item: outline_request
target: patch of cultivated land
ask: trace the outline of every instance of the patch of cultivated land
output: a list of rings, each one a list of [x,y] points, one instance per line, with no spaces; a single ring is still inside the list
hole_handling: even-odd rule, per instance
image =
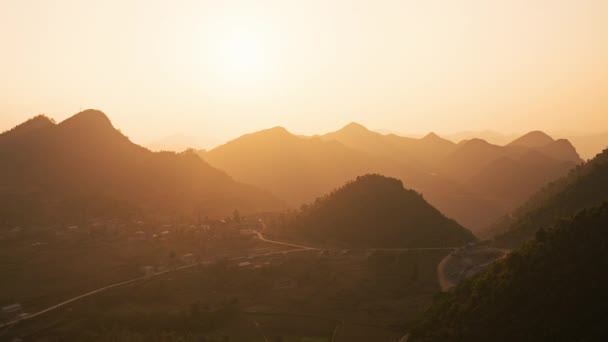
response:
[[[177,234],[161,239],[136,239],[129,233],[104,236],[92,235],[86,232],[76,231],[57,236],[48,234],[34,237],[23,237],[0,241],[0,306],[18,303],[22,305],[25,312],[32,313],[87,292],[109,285],[142,276],[142,266],[153,266],[155,271],[178,267],[192,261],[183,259],[184,255],[192,254],[195,260],[213,260],[271,252],[283,249],[278,246],[262,242],[254,238],[226,239],[210,239],[195,235]]]
[[[368,252],[364,251],[345,251],[338,253],[328,253],[316,250],[309,250],[249,259],[250,264],[238,266],[241,261],[222,260],[208,265],[201,265],[185,270],[173,272],[120,288],[113,289],[71,304],[52,313],[11,327],[10,336],[24,336],[29,341],[57,341],[75,337],[85,340],[139,336],[145,339],[152,334],[170,333],[198,338],[207,337],[209,341],[226,337],[231,341],[265,341],[265,337],[272,341],[280,337],[285,341],[330,341],[335,332],[335,341],[367,341],[384,340],[402,336],[408,324],[427,308],[438,288],[436,267],[447,251]]]

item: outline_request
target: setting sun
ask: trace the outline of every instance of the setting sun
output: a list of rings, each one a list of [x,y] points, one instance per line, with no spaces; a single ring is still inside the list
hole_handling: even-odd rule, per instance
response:
[[[241,83],[247,83],[259,81],[270,73],[270,63],[268,51],[261,38],[252,33],[236,31],[231,33],[221,42],[218,66],[218,70],[225,79],[230,82]]]

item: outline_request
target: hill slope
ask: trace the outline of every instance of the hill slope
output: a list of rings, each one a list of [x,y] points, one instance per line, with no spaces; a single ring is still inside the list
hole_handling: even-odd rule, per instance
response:
[[[301,210],[283,226],[294,234],[317,240],[334,242],[355,247],[378,248],[459,246],[474,240],[472,233],[462,227],[454,221],[447,218],[425,201],[419,193],[405,189],[399,180],[378,175],[364,175],[349,183],[318,199],[312,204],[303,206]]]
[[[236,182],[223,172],[210,166],[193,153],[154,153],[129,141],[129,139],[113,127],[109,119],[101,111],[87,110],[57,124],[43,117],[37,117],[0,136],[0,160],[4,161],[0,172],[0,199],[3,209],[2,217],[7,221],[18,221],[26,218],[82,215],[93,216],[144,213],[158,215],[186,216],[207,215],[227,215],[237,208],[244,211],[263,210],[283,207],[275,197],[253,187]]]
[[[226,171],[239,180],[268,190],[297,207],[329,191],[338,185],[361,174],[377,172],[392,175],[405,169],[395,163],[351,149],[336,141],[327,141],[317,138],[303,138],[292,134],[282,127],[277,127],[245,135],[205,153],[201,151],[201,156],[212,165]]]
[[[354,122],[349,124],[337,131],[322,135],[320,138],[324,140],[335,140],[351,148],[365,152],[374,155],[382,156],[419,169],[424,169],[434,166],[436,163],[454,150],[457,145],[452,142],[442,138],[433,133],[429,133],[425,137],[418,139],[400,136],[393,134],[384,135],[370,130],[359,124]]]
[[[527,133],[520,137],[507,144],[507,146],[523,146],[527,147],[534,148],[545,146],[550,144],[556,141],[552,137],[545,133],[541,131],[532,131]]]
[[[543,151],[525,146],[496,146],[477,138],[457,145],[432,133],[418,139],[382,134],[372,131],[357,123],[351,123],[339,130],[321,136],[307,137],[293,135],[283,128],[278,127],[245,135],[207,152],[200,152],[201,156],[213,166],[226,171],[237,179],[270,191],[297,208],[358,175],[369,173],[378,173],[403,180],[407,187],[423,193],[428,201],[441,211],[477,233],[483,233],[487,227],[522,203],[526,198],[547,183],[565,174],[567,170],[575,165],[575,161],[562,161],[546,155]],[[520,177],[533,170],[533,177]],[[533,151],[539,158],[528,157]],[[550,145],[558,143],[549,137]],[[569,150],[562,154],[569,155]],[[561,151],[557,145],[556,151]]]
[[[558,217],[570,216],[582,209],[598,205],[608,200],[608,150],[605,150],[587,163],[578,166],[566,176],[548,185],[534,195],[522,206],[516,210],[512,217],[505,217],[491,229],[500,233],[497,239],[499,243],[505,245],[516,246],[533,236],[538,228],[551,223]]]
[[[451,291],[438,297],[418,328],[414,330],[408,341],[602,341],[608,338],[606,308],[608,301],[605,291],[608,286],[608,275],[605,271],[608,267],[608,204],[599,208],[583,211],[571,220],[560,221],[551,231],[538,233],[535,240],[486,271],[459,285]]]

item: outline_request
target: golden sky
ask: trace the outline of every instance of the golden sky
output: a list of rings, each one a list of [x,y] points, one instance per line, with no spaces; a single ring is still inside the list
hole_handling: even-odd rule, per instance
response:
[[[535,129],[554,130],[597,131],[608,129],[608,0],[506,0],[350,1],[336,0],[216,1],[40,0],[0,0],[0,131],[42,112],[61,120],[87,107],[105,111],[117,126],[137,142],[144,143],[176,132],[199,137],[203,141],[222,141],[250,131],[281,125],[297,133],[307,134],[331,131],[353,120],[372,128],[415,133],[489,129],[509,132]]]

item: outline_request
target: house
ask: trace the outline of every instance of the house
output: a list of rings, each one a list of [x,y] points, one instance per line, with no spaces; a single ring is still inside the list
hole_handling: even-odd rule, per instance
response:
[[[247,267],[252,266],[252,263],[248,261],[243,261],[245,262],[241,262],[236,265],[239,267]]]
[[[2,314],[8,316],[14,316],[19,314],[22,313],[23,309],[20,303],[17,303],[13,304],[2,307]]]
[[[143,266],[140,268],[144,276],[150,276],[156,273],[156,269],[154,266],[146,265],[147,266]]]
[[[160,236],[160,240],[166,240],[169,236],[170,232],[167,230],[163,231],[162,231],[159,236]]]

